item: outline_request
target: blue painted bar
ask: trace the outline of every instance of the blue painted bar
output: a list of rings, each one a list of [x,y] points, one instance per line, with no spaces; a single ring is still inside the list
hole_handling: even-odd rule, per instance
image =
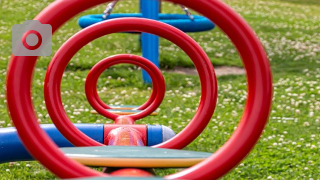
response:
[[[172,138],[176,135],[174,131],[170,128],[162,125],[147,125],[147,146],[153,146],[159,144],[168,140]]]
[[[159,37],[151,34],[146,33],[142,33],[141,37],[142,41],[142,56],[146,58],[152,62],[159,68]],[[140,0],[140,9],[143,17],[146,18],[151,19],[158,20],[159,8],[159,1],[157,0]],[[153,82],[152,81],[149,75],[143,69],[142,74],[144,82],[149,84]]]
[[[19,161],[29,161],[33,159],[26,150],[22,144],[20,140],[14,127],[8,128],[0,128],[0,163]],[[104,133],[103,135],[104,129],[104,124],[74,124],[77,128],[88,136],[97,141],[103,144]],[[66,139],[64,137],[56,128],[53,124],[44,124],[40,126],[51,138],[59,147],[73,147],[73,145]]]
[[[162,126],[160,125],[147,125],[147,146],[151,146],[159,144],[163,142],[163,133]]]
[[[215,26],[208,18],[198,15],[193,15],[195,20],[191,21],[189,17],[183,14],[159,14],[158,17],[158,21],[168,24],[177,28],[184,32],[200,32],[212,30]],[[142,18],[142,14],[140,13],[116,13],[118,14],[113,14],[109,15],[107,19],[102,18],[103,14],[92,14],[83,16],[79,18],[78,23],[81,28],[85,28],[94,24],[107,20],[119,18],[131,17]]]

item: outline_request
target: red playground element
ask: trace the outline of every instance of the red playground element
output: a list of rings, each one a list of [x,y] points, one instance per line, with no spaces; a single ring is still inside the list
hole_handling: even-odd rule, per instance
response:
[[[153,84],[153,90],[151,95],[147,102],[136,109],[137,110],[144,110],[148,108],[148,107],[152,105],[153,109],[161,104],[163,97],[164,99],[165,83],[163,77],[160,70],[152,63],[148,60],[144,58],[139,56],[126,54],[118,55],[109,57],[101,61],[94,66],[90,71],[86,79],[86,94],[89,101],[94,108],[99,112],[97,109],[102,109],[97,107],[100,106],[104,109],[113,109],[104,103],[99,97],[97,90],[97,83],[98,79],[102,72],[111,66],[122,63],[128,63],[139,66],[144,69],[151,77],[153,81],[152,86]],[[116,116],[109,114],[109,117],[106,113],[107,118],[113,119],[118,116]],[[100,114],[104,115],[105,110],[101,110]],[[138,119],[145,117],[140,114]],[[145,114],[147,113],[142,113]]]
[[[105,124],[104,127],[104,144],[106,145],[110,145],[110,140],[111,136],[114,140],[114,138],[118,138],[114,136],[118,136],[119,130],[122,129],[127,130],[124,128],[129,128],[139,132],[134,132],[134,134],[139,134],[141,140],[144,145],[148,144],[147,143],[147,138],[146,140],[147,134],[147,126],[145,125],[133,124],[129,124],[117,123],[115,124]],[[110,134],[111,132],[112,134],[112,135]]]
[[[144,146],[147,144],[142,141],[142,133],[141,133],[137,130],[131,127],[118,127],[120,128],[113,129],[108,135],[106,139],[108,143],[107,145],[108,145],[115,146],[113,145],[122,146]],[[129,151],[128,153],[130,153]]]
[[[124,63],[127,63],[139,66],[145,70],[150,76],[152,80],[153,90],[152,94],[148,101],[145,104],[138,108],[139,109],[144,110],[140,113],[127,116],[135,120],[141,119],[149,115],[155,111],[160,105],[164,97],[165,93],[165,82],[161,72],[152,62],[142,57],[134,55],[124,54],[120,54],[122,55],[117,55],[109,57],[101,61],[94,66],[89,73],[87,77],[85,86],[86,90],[86,95],[89,102],[94,109],[100,114],[110,119],[114,120],[120,116],[107,111],[106,109],[112,109],[107,105],[99,98],[97,91],[97,82],[99,77],[103,71],[113,65]],[[52,74],[52,78],[56,75]],[[67,46],[68,40],[65,45]],[[60,65],[57,63],[57,67]],[[81,34],[86,34],[85,32]]]
[[[209,18],[213,22],[229,37],[238,50],[247,72],[248,94],[245,110],[239,125],[231,137],[221,148],[208,158],[200,163],[175,174],[165,176],[166,179],[218,179],[233,168],[248,154],[259,138],[267,122],[271,106],[272,94],[272,78],[269,63],[265,52],[254,32],[244,20],[236,13],[221,1],[215,0],[199,0],[195,1],[177,0],[167,0],[190,8]],[[201,83],[201,98],[198,110],[188,125],[178,134],[173,138],[154,147],[180,149],[185,147],[199,135],[211,119],[215,108],[217,97],[217,85],[213,68],[209,58],[197,43],[187,35],[172,26],[151,20],[139,18],[123,18],[102,22],[88,27],[70,38],[58,51],[54,57],[48,71],[57,71],[61,75],[67,63],[79,49],[91,41],[105,35],[118,32],[144,32],[154,34],[167,39],[174,43],[187,53],[194,63],[197,69]],[[109,176],[86,167],[66,157],[48,136],[39,126],[35,112],[32,105],[31,92],[31,84],[33,71],[38,57],[14,56],[12,55],[7,75],[7,102],[12,120],[23,143],[30,153],[48,169],[61,178],[70,178],[104,176]],[[60,90],[60,77],[48,76],[46,80],[46,92],[45,96],[50,116],[57,127],[68,140],[77,146],[99,146],[103,145],[87,137],[72,125],[61,105]],[[97,5],[108,2],[108,0],[74,0],[70,1],[62,0],[56,0],[35,18],[43,24],[50,24],[54,32],[67,21],[79,13]],[[60,59],[64,63],[62,67],[55,66]],[[141,114],[148,110],[146,108]]]
[[[135,121],[130,117],[126,116],[119,116],[119,117],[115,119],[115,124],[134,124]]]
[[[147,136],[147,130],[146,125],[133,125],[134,121],[131,117],[127,116],[120,116],[115,120],[115,124],[111,125],[105,125],[104,128],[104,136],[105,136],[104,140],[106,141],[103,143],[109,146],[146,146],[147,144],[146,138]],[[130,169],[126,168],[122,169],[112,172],[111,175],[116,176],[152,176],[149,172],[139,169],[130,168]],[[127,152],[125,153],[129,153],[131,152]],[[117,128],[115,127],[118,126]]]
[[[126,32],[141,31],[156,34],[173,42],[186,52],[194,63],[199,73],[202,89],[202,95],[198,111],[187,127],[180,133],[170,140],[156,146],[162,148],[169,148],[180,149],[186,146],[194,140],[203,130],[211,119],[215,107],[217,96],[217,86],[214,71],[209,58],[203,50],[191,37],[179,30],[167,24],[151,20],[139,18],[121,18],[102,22],[84,29],[73,36],[58,50],[50,64],[45,81],[45,97],[48,111],[53,122],[61,133],[72,143],[77,146],[101,146],[102,144],[94,141],[75,128],[68,118],[62,106],[60,94],[60,84],[63,73],[68,61],[73,57],[75,53],[88,43],[93,40],[104,35],[119,32]],[[154,107],[151,106],[140,113],[134,115],[130,115],[134,120],[142,117],[154,111]],[[111,114],[97,104],[93,107],[104,115],[115,119],[119,115]],[[96,92],[94,85],[86,84],[88,88],[93,87],[85,92],[90,93]],[[123,55],[111,57],[112,62],[117,61],[121,61]],[[104,63],[109,63],[109,59],[101,62]],[[90,103],[93,103],[95,99],[89,100]],[[103,68],[96,71],[100,72]],[[98,67],[103,67],[99,65]]]
[[[115,171],[111,173],[109,173],[113,176],[117,176],[132,177],[149,177],[153,176],[149,173],[143,170],[139,169],[135,169],[129,168],[131,169],[122,169]]]

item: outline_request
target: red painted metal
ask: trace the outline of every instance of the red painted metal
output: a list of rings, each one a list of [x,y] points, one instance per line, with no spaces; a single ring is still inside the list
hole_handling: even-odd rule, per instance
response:
[[[69,119],[63,107],[60,89],[63,73],[68,63],[72,57],[79,49],[92,40],[93,36],[88,36],[84,33],[78,33],[68,40],[58,51],[53,58],[48,68],[45,80],[44,90],[46,103],[49,114],[53,122],[62,134],[72,143],[76,146],[101,146],[102,144],[93,140],[77,129]],[[96,89],[98,79],[101,73],[110,66],[122,63],[128,63],[138,65],[147,71],[150,75],[153,81],[153,87],[157,89],[156,97],[150,106],[149,105],[146,109],[139,113],[127,116],[135,120],[145,117],[155,111],[161,103],[165,94],[165,82],[160,70],[152,63],[146,59],[139,56],[122,54],[124,55],[118,55],[112,56],[101,61],[96,65],[92,69],[88,75],[86,82],[86,94],[89,102],[98,112],[106,117],[115,120],[121,116],[110,112],[109,112],[99,105],[95,98],[98,96]],[[76,45],[76,49],[72,47]]]
[[[125,126],[127,127],[119,127],[115,129],[111,130],[106,138],[108,144],[106,145],[113,146],[145,146],[145,145],[142,139],[142,133],[141,133],[137,130],[135,128],[129,127]],[[129,153],[131,152],[126,152]]]
[[[123,63],[127,63],[131,64],[136,65],[146,70],[150,76],[152,80],[153,87],[153,91],[151,97],[142,107],[147,107],[140,113],[126,116],[136,120],[141,119],[149,115],[155,111],[160,105],[164,97],[165,93],[165,82],[161,72],[153,63],[145,58],[139,56],[126,54],[121,54],[108,57],[98,63],[92,68],[88,74],[85,85],[86,95],[88,100],[91,105],[97,112],[106,117],[114,120],[120,116],[116,114],[110,112],[106,110],[107,105],[100,99],[97,90],[97,82],[99,77],[103,71],[114,65]],[[53,85],[48,86],[46,94],[50,94],[50,97],[54,97],[51,93],[54,92],[52,89],[57,86],[58,81],[54,81],[51,79],[58,79],[57,77],[62,78],[62,74],[57,74],[57,67],[61,68],[61,64],[63,64],[63,61],[68,61],[71,59],[65,59],[63,55],[61,56],[58,54],[62,52],[68,53],[72,46],[68,49],[68,45],[70,45],[74,38],[80,41],[86,41],[86,36],[82,36],[82,38],[78,38],[75,36],[65,43],[65,45],[60,48],[65,51],[60,51],[56,54],[56,58],[52,61],[48,69],[47,74],[49,80],[45,82]],[[58,108],[54,104],[50,103],[51,99],[47,99],[50,104],[47,109],[52,108],[52,110]],[[55,97],[60,96],[60,91],[59,93]],[[62,103],[59,108],[63,108]],[[80,36],[81,32],[76,35]],[[54,120],[60,120],[62,119],[52,119]]]
[[[164,177],[171,179],[215,179],[222,176],[235,166],[248,154],[259,138],[264,128],[268,118],[270,110],[272,97],[272,80],[271,73],[267,57],[258,39],[253,31],[243,19],[221,1],[215,0],[199,0],[195,1],[175,0],[169,0],[172,2],[184,5],[193,9],[206,16],[228,35],[238,50],[243,61],[247,71],[248,89],[248,97],[245,109],[244,114],[238,127],[227,143],[208,159],[192,167],[175,174]],[[32,106],[31,93],[31,83],[33,71],[37,57],[12,56],[8,70],[7,81],[7,92],[8,106],[11,117],[17,129],[19,136],[29,152],[47,168],[59,177],[64,178],[88,177],[97,176],[106,176],[83,166],[67,158],[63,154],[38,125],[36,116]],[[212,65],[208,65],[208,58],[202,53],[198,54],[194,54],[192,50],[199,49],[198,45],[184,44],[178,43],[178,45],[192,57],[198,70],[202,88],[201,102],[196,115],[188,127],[171,140],[156,147],[182,148],[195,138],[209,121],[212,115],[216,100],[216,89]],[[68,1],[62,0],[57,0],[40,13],[35,19],[39,20],[42,24],[50,24],[54,32],[64,23],[78,13],[99,4],[107,2],[109,0],[97,0],[93,1],[81,0]],[[188,43],[192,42],[190,37],[186,37],[170,27],[163,26],[158,22],[153,22],[141,19],[137,22],[131,18],[129,23],[121,19],[109,21],[109,25],[119,23],[119,25],[113,27],[115,31],[128,31],[141,30],[149,32],[153,25],[159,25],[159,33],[164,32],[163,37],[173,41],[182,37]],[[133,28],[133,24],[142,26]],[[98,27],[94,25],[87,28],[94,27]],[[171,37],[173,34],[179,36]],[[98,25],[105,24],[100,22]]]
[[[119,117],[115,119],[114,123],[117,124],[128,124],[126,125],[130,124],[134,124],[135,122],[135,120],[128,116],[119,116]]]
[[[110,132],[115,129],[120,128],[124,128],[126,127],[134,129],[138,131],[141,136],[141,139],[144,145],[148,144],[147,143],[147,127],[146,125],[130,124],[105,124],[104,127],[104,144],[107,145],[109,144],[109,140],[108,137]]]
[[[168,141],[159,147],[182,148],[188,144],[199,135],[211,118],[215,106],[217,94],[216,82],[213,68],[209,59],[205,53],[195,41],[187,35],[175,28],[157,21],[135,18],[130,18],[128,19],[119,19],[108,21],[91,26],[78,33],[84,36],[97,38],[101,36],[109,33],[125,31],[143,31],[157,34],[174,42],[184,50],[191,57],[199,71],[202,87],[202,91],[206,93],[202,97],[201,102],[207,101],[200,106],[199,110],[193,120],[184,131],[175,137],[175,141]],[[75,140],[81,142],[80,146],[93,146],[98,143],[90,139],[88,144],[88,139],[75,135]],[[69,51],[65,58],[71,58],[75,52],[85,44],[79,43],[75,43],[73,49]],[[66,112],[55,109],[54,114],[64,118],[65,113]],[[69,174],[61,170],[59,167],[55,167],[61,171],[53,171],[58,175],[65,176]],[[12,62],[22,62],[19,57],[13,57]],[[42,149],[32,148],[30,149],[36,149],[33,151],[40,153],[44,151]],[[50,166],[40,157],[40,161],[47,166]],[[74,128],[71,134],[75,134],[78,130]],[[30,116],[34,116],[33,112],[32,110]],[[49,159],[43,158],[47,161],[53,161]],[[38,18],[41,23],[43,18]],[[60,104],[62,102],[56,101],[55,103]],[[203,110],[207,113],[199,113]],[[61,3],[61,5],[65,4],[60,1],[56,1]],[[51,98],[52,94],[46,95]],[[86,34],[81,34],[84,30]],[[15,109],[16,105],[12,104],[15,107],[11,107]],[[29,71],[32,72],[32,66]],[[23,76],[21,80],[26,79]],[[70,136],[66,138],[70,140]],[[84,170],[81,172],[89,172]],[[63,47],[58,51],[63,50]],[[10,74],[7,78],[10,79]],[[15,72],[13,69],[11,73]],[[49,113],[53,115],[53,112]],[[64,122],[70,122],[65,120]],[[50,82],[53,82],[49,79]],[[186,137],[182,136],[186,135]]]
[[[111,173],[112,176],[116,176],[129,177],[149,177],[153,176],[153,175],[146,171],[140,169],[126,168],[128,169],[123,169],[117,170]]]
[[[117,32],[138,31],[142,31],[155,34],[165,38],[173,42],[186,52],[194,63],[199,73],[202,90],[202,95],[198,111],[190,123],[185,129],[172,139],[156,146],[156,147],[181,149],[193,141],[202,131],[210,120],[215,107],[217,96],[217,86],[214,71],[209,58],[199,45],[190,37],[181,31],[169,25],[156,21],[138,18],[120,18],[99,23],[86,28],[74,35],[64,44],[61,47],[55,55],[48,69],[48,75],[45,80],[45,95],[46,103],[51,119],[62,134],[72,143],[77,146],[97,146],[101,144],[92,140],[76,128],[73,125],[69,120],[62,106],[59,89],[63,73],[68,61],[73,57],[76,52],[89,42],[104,35]],[[100,113],[114,119],[118,116],[109,112],[97,105],[95,108]],[[156,110],[151,108],[145,110],[140,113],[129,116],[135,119],[140,118],[147,114],[147,110]],[[165,92],[158,91],[160,94]],[[89,87],[95,87],[93,84]],[[91,104],[92,102],[89,98]]]
[[[250,27],[236,12],[219,0],[201,0],[193,1],[177,0],[177,2],[189,7],[207,17],[219,27],[231,40],[237,49],[243,62],[247,74],[248,92],[248,96],[245,108],[240,122],[237,128],[228,141],[222,147],[206,160],[192,167],[175,174],[167,176],[164,178],[175,179],[218,179],[235,167],[250,151],[256,143],[263,131],[268,119],[271,107],[272,97],[272,77],[269,62],[266,54],[254,31]]]
[[[150,66],[148,72],[153,73],[158,75],[156,76],[162,76],[161,71],[157,69],[157,70],[153,67],[157,67],[152,64],[151,66],[149,62],[146,62],[147,59],[144,58],[139,56],[132,55],[126,54],[127,55],[122,54],[124,55],[116,55],[112,57],[109,57],[101,61],[97,64],[91,69],[87,78],[86,79],[86,88],[87,86],[89,92],[90,88],[87,84],[89,83],[92,85],[97,83],[95,79],[94,80],[94,76],[100,76],[102,72],[98,72],[98,69],[102,70],[102,69],[106,70],[108,63],[107,61],[111,61],[113,58],[115,62],[116,59],[120,60],[127,59],[125,60],[130,60],[137,66],[136,62],[138,61],[143,62],[146,66]],[[156,99],[159,90],[158,85],[158,83],[161,83],[165,81],[161,81],[163,80],[157,81],[155,79],[155,83],[153,83],[153,88],[152,93],[149,99],[142,105],[139,107],[135,109],[139,110],[143,110],[149,107]],[[102,108],[107,109],[112,109],[109,105],[105,104],[99,97],[97,90],[94,90],[93,94],[95,101],[97,101]],[[86,89],[87,96],[91,97],[92,95],[91,93],[87,93],[87,88]],[[160,87],[165,87],[165,83],[164,84],[160,84]]]
[[[115,122],[115,124],[109,125],[106,124],[104,128],[104,144],[106,144],[110,146],[144,146],[146,145],[147,133],[147,129],[146,125],[134,125],[134,123],[133,119],[128,116],[122,116],[118,118],[117,118]],[[123,176],[128,177],[137,176],[141,177],[146,176],[152,176],[152,174],[146,171],[141,169],[129,168],[124,168],[111,172],[112,177],[113,176]],[[107,169],[103,170],[106,171]],[[126,152],[129,153],[131,152]]]

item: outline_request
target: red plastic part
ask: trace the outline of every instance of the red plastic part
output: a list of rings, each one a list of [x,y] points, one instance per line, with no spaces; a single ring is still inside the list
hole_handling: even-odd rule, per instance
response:
[[[117,124],[134,124],[135,122],[135,120],[130,117],[126,116],[119,116],[119,117],[115,119],[114,123]]]
[[[150,76],[152,80],[153,88],[152,94],[150,98],[141,108],[145,108],[142,112],[127,116],[135,120],[141,119],[149,115],[155,111],[160,105],[164,97],[165,93],[165,82],[161,72],[153,63],[145,58],[139,56],[127,54],[121,54],[108,57],[96,64],[90,71],[86,79],[85,88],[86,95],[89,102],[94,109],[100,114],[108,118],[114,120],[121,116],[110,112],[106,110],[106,108],[110,109],[99,97],[97,90],[97,82],[99,77],[103,71],[114,65],[123,63],[127,63],[131,64],[136,65],[144,69]],[[53,91],[53,88],[57,86],[58,81],[52,81],[58,79],[64,74],[57,74],[57,68],[53,67],[61,67],[62,62],[71,60],[69,59],[65,59],[63,55],[61,57],[58,53],[63,51],[60,51],[55,55],[59,58],[54,58],[50,65],[48,69],[47,74],[49,80],[45,82],[45,86],[47,87],[45,93],[51,95],[45,97],[56,97],[61,98],[60,93],[55,95],[52,95]],[[55,108],[63,108],[62,104],[58,107],[55,106],[55,104],[51,103],[51,99],[47,99],[50,101],[46,101],[49,112],[54,112]],[[64,47],[68,47],[68,40],[63,47],[64,52],[68,53],[69,49]],[[77,38],[73,38],[69,41],[71,41]],[[46,85],[46,84],[50,83],[52,85]],[[62,120],[59,118],[54,120]],[[82,39],[78,39],[79,41]],[[52,71],[50,70],[55,69]]]
[[[206,16],[224,31],[234,43],[240,54],[247,71],[248,89],[248,98],[243,117],[237,129],[227,143],[209,158],[202,162],[192,167],[172,175],[166,176],[169,179],[215,179],[222,176],[234,167],[248,154],[259,138],[264,128],[268,118],[271,106],[272,94],[272,78],[268,60],[261,44],[253,31],[243,19],[221,1],[215,0],[199,0],[195,1],[175,0],[169,0],[172,2],[184,5],[193,9]],[[31,83],[33,71],[37,57],[15,56],[12,55],[8,71],[7,80],[7,92],[8,106],[11,117],[17,129],[19,135],[22,141],[30,153],[52,172],[61,178],[91,177],[94,176],[106,176],[83,166],[67,158],[63,154],[38,125],[36,116],[32,106],[31,93]],[[99,0],[91,1],[83,0],[71,1],[59,0],[54,2],[44,10],[35,18],[44,24],[50,24],[54,32],[64,23],[78,13],[99,4],[107,2],[109,0]],[[197,113],[198,120],[203,118],[208,121],[211,117],[210,107],[215,106],[216,88],[213,83],[208,85],[202,88],[202,97],[208,95],[210,105],[201,103]],[[213,78],[209,75],[214,72],[211,66],[207,67],[197,67],[201,79],[204,77]],[[199,123],[194,122],[187,126],[188,130],[193,129],[199,125],[200,129],[206,125],[206,121]],[[180,139],[176,145],[171,140],[167,147],[176,148],[180,148],[186,145]],[[195,132],[195,135],[186,134],[186,138],[193,140],[199,132]],[[209,86],[214,88],[215,91],[208,91]],[[181,135],[185,130],[176,137],[183,138]],[[205,57],[203,61],[207,61]],[[164,147],[163,143],[160,147]]]
[[[122,128],[126,127],[134,129],[138,131],[141,135],[141,139],[144,145],[148,144],[147,143],[147,126],[145,125],[131,124],[133,125],[123,124],[105,124],[104,127],[104,143],[105,145],[109,144],[109,141],[108,137],[110,132],[115,129],[122,127]]]
[[[148,172],[144,171],[145,170],[130,168],[125,168],[127,169],[122,169],[112,172],[111,175],[114,176],[131,177],[149,177],[154,176]]]
[[[121,146],[145,146],[147,142],[146,143],[147,133],[147,129],[146,125],[134,125],[133,126],[134,122],[130,117],[126,116],[122,116],[118,118],[117,118],[115,122],[117,124],[109,125],[107,123],[104,127],[104,144],[110,145]],[[126,177],[143,176],[151,176],[153,175],[146,171],[141,169],[130,168],[127,168],[123,169],[117,170],[111,173],[112,176],[122,176]]]
[[[141,133],[137,130],[135,128],[124,126],[126,127],[119,127],[110,131],[108,134],[108,135],[105,140],[107,141],[107,145],[110,146],[145,146],[145,145],[142,139],[142,133]],[[129,153],[131,152],[126,152]]]

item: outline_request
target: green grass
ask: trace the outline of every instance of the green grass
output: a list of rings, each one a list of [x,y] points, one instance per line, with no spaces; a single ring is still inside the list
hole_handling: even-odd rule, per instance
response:
[[[222,179],[319,179],[320,175],[320,137],[319,133],[320,127],[320,65],[320,4],[318,0],[224,0],[248,21],[261,40],[269,56],[274,78],[274,93],[273,106],[269,122],[259,142],[243,162]],[[141,55],[137,35],[125,34],[113,34],[94,41],[82,49],[72,60],[67,69],[62,84],[62,96],[66,111],[72,121],[76,123],[111,123],[111,121],[97,115],[90,114],[91,108],[85,97],[83,80],[92,66],[100,60],[111,55],[123,53],[129,53]],[[219,101],[212,120],[203,133],[185,149],[199,151],[214,152],[226,142],[239,122],[246,99],[246,76],[230,76],[218,77],[219,91]],[[165,100],[160,107],[160,114],[155,117],[147,117],[138,123],[162,124],[170,127],[178,132],[186,126],[195,112],[200,95],[200,86],[198,77],[164,73],[167,88]],[[6,70],[11,52],[11,26],[32,18],[50,3],[46,1],[16,0],[0,0],[1,11],[0,16],[0,83],[2,87],[0,91],[0,127],[7,127],[12,126],[6,107],[4,91]],[[139,70],[128,66],[119,66],[104,73],[99,80],[99,93],[102,99],[110,104],[142,104],[149,96],[152,90],[142,83]],[[208,54],[214,66],[226,65],[231,66],[243,66],[235,49],[227,38],[218,28],[210,32],[194,33],[190,34],[204,49]],[[0,179],[51,179],[56,177],[36,162],[15,162],[0,165],[1,174]],[[33,99],[40,123],[51,123],[43,101],[43,81],[47,66],[53,56],[42,58],[38,61],[33,84]],[[174,68],[178,66],[193,67],[191,61],[183,52],[170,42],[162,39],[160,49],[161,57],[161,68]],[[82,13],[67,23],[53,36],[53,53],[68,39],[80,29],[77,24],[77,20],[81,15],[102,12],[105,6],[100,6]],[[120,3],[114,12],[138,12],[137,0],[131,0]],[[182,13],[178,6],[165,3],[163,9],[164,13]],[[158,176],[162,176],[175,172],[175,168],[167,170],[156,170]]]

